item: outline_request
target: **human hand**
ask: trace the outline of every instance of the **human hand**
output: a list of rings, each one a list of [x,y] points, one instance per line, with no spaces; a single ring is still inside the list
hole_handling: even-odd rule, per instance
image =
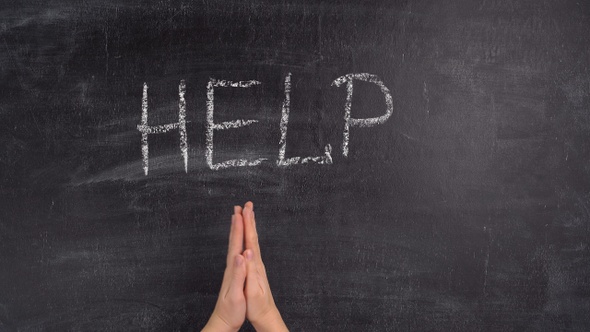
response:
[[[232,331],[238,331],[245,320],[246,312],[246,299],[244,293],[244,287],[246,276],[246,269],[245,258],[242,254],[244,235],[244,228],[241,208],[235,206],[230,233],[226,266],[219,296],[214,310],[208,322],[202,331],[206,332],[211,331],[219,332]]]
[[[246,283],[244,291],[247,305],[246,314],[247,319],[251,322],[255,329],[260,332],[270,331],[275,332],[288,330],[275,304],[270,288],[266,273],[265,267],[261,257],[261,253],[259,245],[255,219],[252,202],[247,202],[244,207],[241,214],[236,218],[243,220],[245,241],[245,250],[243,254],[246,259],[246,266],[247,270]]]

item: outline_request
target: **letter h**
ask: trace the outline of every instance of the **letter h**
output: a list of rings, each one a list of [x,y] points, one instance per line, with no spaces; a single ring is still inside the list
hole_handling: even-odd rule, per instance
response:
[[[147,177],[149,169],[149,154],[148,135],[165,133],[178,128],[180,135],[180,145],[181,155],[184,161],[184,168],[186,173],[188,170],[188,148],[186,126],[186,104],[185,97],[186,85],[184,80],[181,80],[179,86],[179,118],[178,122],[161,125],[149,126],[148,123],[148,87],[146,82],[143,86],[142,109],[142,114],[141,123],[136,127],[142,134],[141,145],[144,173]]]

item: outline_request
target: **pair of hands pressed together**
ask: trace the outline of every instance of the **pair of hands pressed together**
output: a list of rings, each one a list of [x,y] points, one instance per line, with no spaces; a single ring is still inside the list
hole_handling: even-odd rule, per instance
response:
[[[208,322],[202,331],[238,331],[247,318],[257,331],[288,331],[274,302],[261,256],[252,202],[247,202],[243,207],[235,206],[231,226],[226,266],[219,296],[214,310]]]

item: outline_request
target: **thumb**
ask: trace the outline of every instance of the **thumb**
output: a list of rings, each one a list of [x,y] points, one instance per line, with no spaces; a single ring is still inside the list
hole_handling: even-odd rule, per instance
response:
[[[230,283],[230,286],[227,295],[235,299],[243,296],[244,287],[246,276],[246,266],[244,256],[240,255],[236,255],[233,262],[234,266]]]

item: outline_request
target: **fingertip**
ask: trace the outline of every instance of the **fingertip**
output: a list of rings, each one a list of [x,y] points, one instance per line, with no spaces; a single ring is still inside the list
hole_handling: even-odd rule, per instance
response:
[[[240,213],[241,214],[236,214],[234,215],[236,226],[237,226],[242,222],[243,218],[242,214]]]
[[[254,217],[253,204],[251,201],[248,201],[244,206],[242,213],[243,216],[250,219],[253,222]]]
[[[234,214],[241,214],[242,210],[241,206],[237,205],[235,205],[234,208]]]

